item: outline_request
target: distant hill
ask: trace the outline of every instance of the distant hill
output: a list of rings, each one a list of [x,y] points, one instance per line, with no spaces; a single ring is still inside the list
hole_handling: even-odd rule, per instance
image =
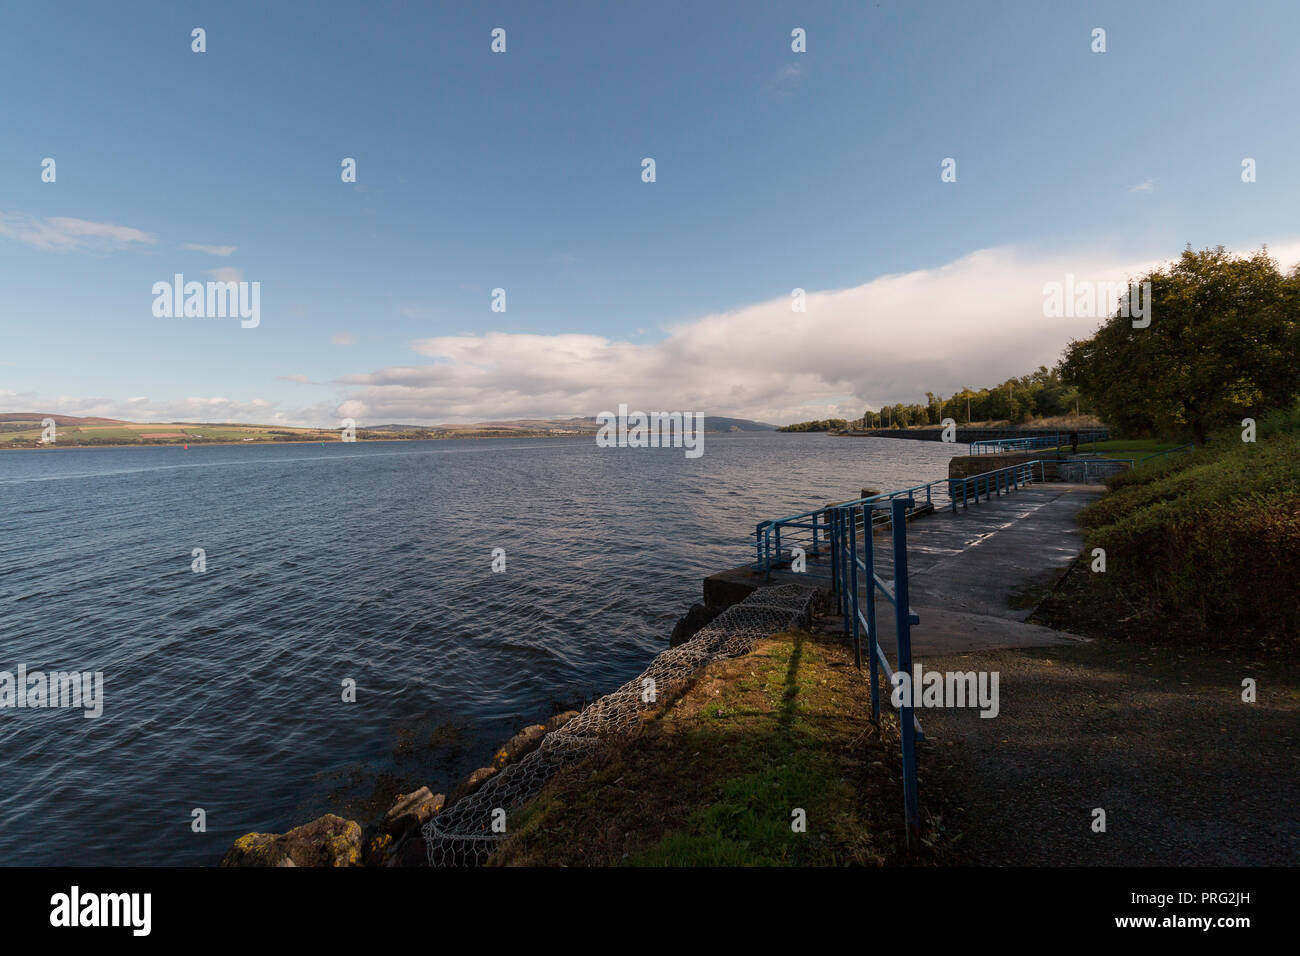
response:
[[[749,420],[706,415],[706,431],[775,431],[777,426],[770,424]]]
[[[141,423],[98,417],[80,417],[45,413],[19,412],[0,414],[0,447],[19,448],[42,447],[43,419],[52,418],[57,425],[54,446],[90,446],[315,441],[339,441],[339,428],[312,428],[235,423],[155,422]],[[594,435],[599,427],[594,417],[538,420],[526,419],[426,426],[396,423],[356,427],[357,438],[368,440],[531,437],[557,437]],[[716,416],[705,416],[705,429],[709,432],[747,432],[775,430],[775,426],[754,421]]]
[[[432,425],[389,424],[365,426],[369,430],[392,432],[419,431],[475,431],[498,430],[517,432],[522,431],[584,433],[597,431],[599,426],[594,416],[563,419],[524,419],[487,421],[475,423]],[[749,420],[706,415],[705,428],[706,432],[773,431],[778,426]]]
[[[94,425],[127,424],[124,420],[96,417],[82,417],[45,413],[21,412],[13,413],[0,413],[0,423],[32,423],[39,426],[42,421],[47,418],[53,419],[58,425]]]

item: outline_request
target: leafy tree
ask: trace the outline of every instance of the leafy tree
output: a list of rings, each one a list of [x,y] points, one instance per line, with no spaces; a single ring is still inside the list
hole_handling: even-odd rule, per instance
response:
[[[1295,371],[1300,359],[1297,318],[1300,301],[1300,269],[1285,277],[1264,249],[1247,257],[1235,257],[1221,248],[1185,253],[1177,260],[1138,281],[1150,283],[1150,326],[1134,329],[1131,318],[1116,313],[1089,339],[1071,342],[1059,367],[1063,379],[1089,397],[1109,426],[1127,435],[1188,434],[1201,445],[1210,431],[1290,403],[1300,392],[1300,380]]]

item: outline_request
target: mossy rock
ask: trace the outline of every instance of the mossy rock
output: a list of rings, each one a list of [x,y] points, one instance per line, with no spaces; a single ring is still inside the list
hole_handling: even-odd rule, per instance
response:
[[[238,838],[222,858],[221,865],[225,867],[293,866],[322,867],[361,866],[361,828],[358,823],[328,814],[284,834],[250,833]]]

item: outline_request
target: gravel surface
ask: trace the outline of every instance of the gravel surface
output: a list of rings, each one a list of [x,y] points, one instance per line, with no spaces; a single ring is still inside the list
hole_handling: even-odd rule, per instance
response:
[[[1252,661],[1245,655],[1098,640],[1074,646],[971,653],[924,659],[926,670],[997,671],[1000,675],[1000,715],[981,719],[977,709],[919,710],[926,738],[919,761],[923,801],[928,782],[943,803],[943,825],[961,863],[991,865],[1300,865],[1297,786],[1300,776],[1300,677],[1294,664]],[[1242,679],[1256,679],[1257,703],[1242,702]],[[1106,810],[1106,833],[1093,832],[1093,809]]]

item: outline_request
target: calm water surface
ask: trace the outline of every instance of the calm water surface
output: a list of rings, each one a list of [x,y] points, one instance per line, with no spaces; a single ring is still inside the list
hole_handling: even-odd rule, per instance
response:
[[[889,490],[946,476],[952,445],[887,439],[834,439],[820,434],[707,435],[703,458],[687,460],[680,449],[599,449],[590,438],[220,447],[44,450],[0,452],[0,669],[103,671],[105,714],[95,721],[69,710],[0,709],[0,864],[213,864],[238,834],[288,829],[329,810],[364,819],[390,787],[449,789],[518,727],[618,686],[664,648],[675,620],[699,597],[702,576],[750,560],[755,522],[855,496],[863,485]],[[492,548],[507,550],[507,572],[491,573]],[[207,572],[191,572],[193,548],[206,549]],[[207,833],[191,832],[193,809],[206,811]],[[343,680],[357,683],[357,702],[341,701]]]

